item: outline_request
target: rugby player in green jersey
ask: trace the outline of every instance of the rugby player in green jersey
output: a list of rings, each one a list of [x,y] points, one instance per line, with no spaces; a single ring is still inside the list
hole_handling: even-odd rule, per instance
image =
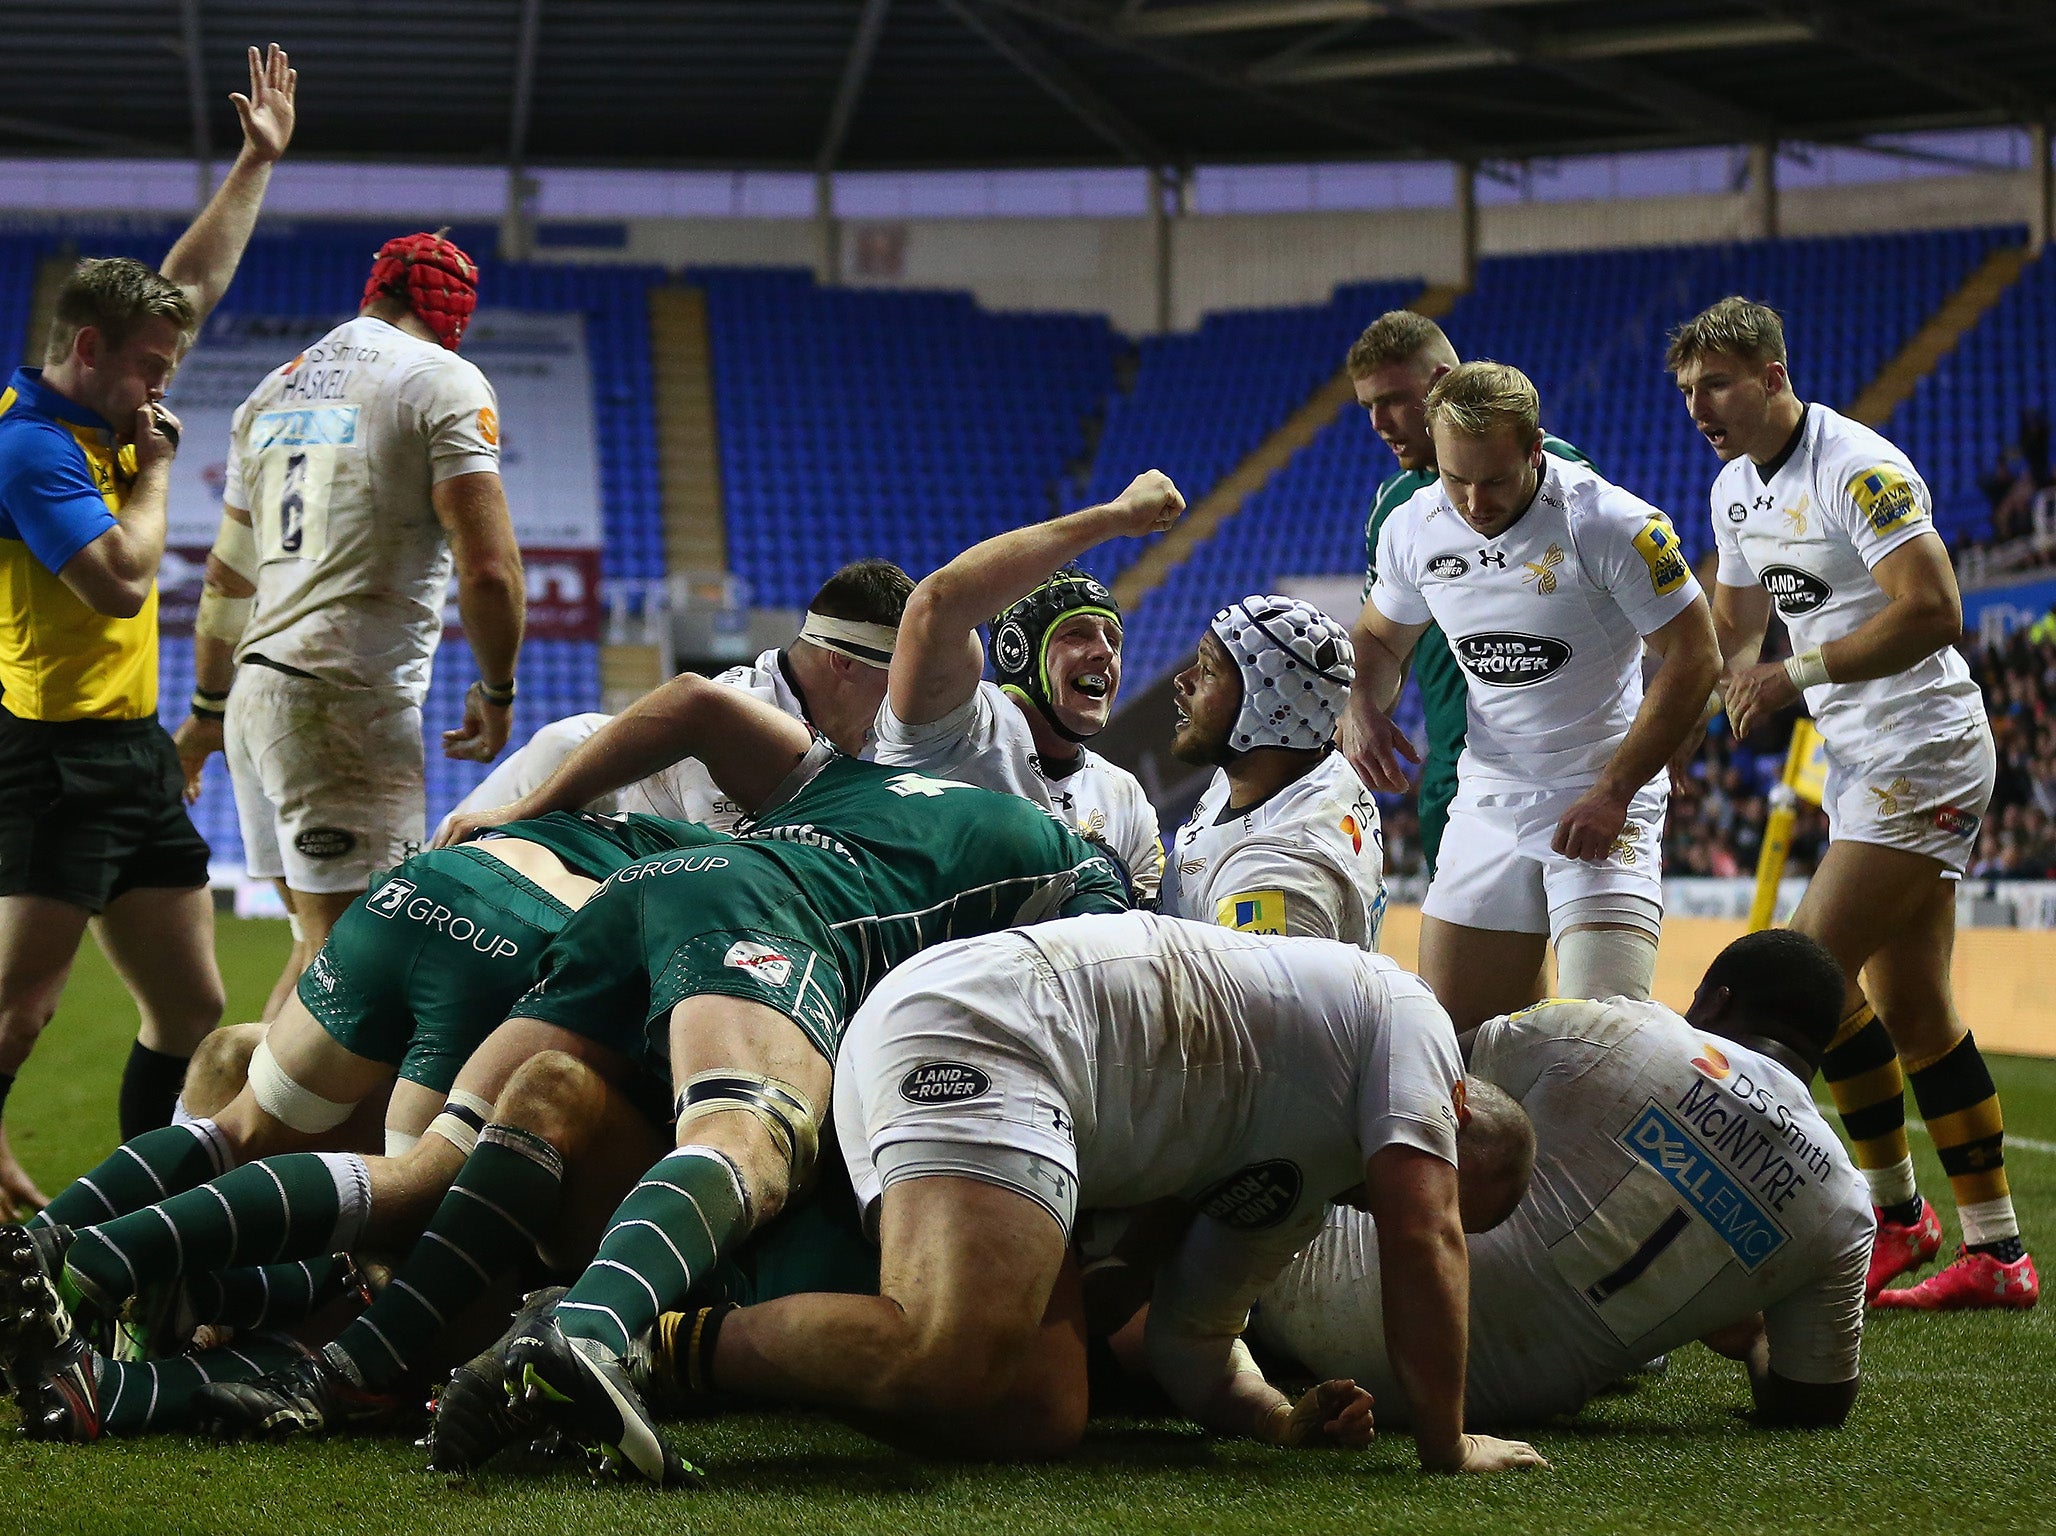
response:
[[[629,866],[611,878],[549,947],[536,983],[464,1071],[490,1088],[491,1121],[454,1125],[455,1105],[433,1129],[471,1151],[428,1230],[383,1297],[319,1357],[257,1383],[205,1394],[222,1419],[269,1433],[324,1429],[372,1411],[449,1315],[538,1243],[538,1225],[561,1210],[569,1222],[610,1207],[570,1199],[588,1145],[620,1142],[622,1089],[653,1076],[673,1090],[678,1145],[627,1192],[588,1269],[552,1313],[526,1313],[505,1354],[509,1378],[558,1416],[578,1442],[651,1481],[677,1481],[688,1469],[664,1445],[617,1361],[636,1337],[808,1181],[844,1020],[888,967],[930,944],[1058,915],[1122,910],[1128,897],[1112,863],[1046,812],[1017,797],[841,757],[788,717],[732,690],[689,676],[669,683],[597,733],[535,794],[502,811],[458,821],[453,836],[591,799],[696,747],[718,783],[756,815],[733,842]],[[496,1383],[473,1374],[444,1395],[440,1417],[502,1418],[459,1437],[439,1422],[438,1439],[472,1446],[519,1433]]]
[[[1378,486],[1366,525],[1366,602],[1376,577],[1376,554],[1380,532],[1391,513],[1437,479],[1435,446],[1426,424],[1426,397],[1435,382],[1460,362],[1445,333],[1435,321],[1407,309],[1384,313],[1358,337],[1346,359],[1357,400],[1369,414],[1373,428],[1398,459],[1401,471]],[[1457,782],[1457,766],[1466,740],[1467,680],[1439,626],[1430,626],[1415,647],[1412,664],[1425,711],[1427,754],[1417,785],[1417,808],[1425,872],[1432,876]],[[1580,463],[1591,462],[1580,450],[1554,435],[1543,433],[1544,453]],[[1346,716],[1340,732],[1345,751],[1350,751],[1351,727]],[[1353,639],[1362,646],[1362,625]],[[1360,692],[1352,709],[1364,707]]]

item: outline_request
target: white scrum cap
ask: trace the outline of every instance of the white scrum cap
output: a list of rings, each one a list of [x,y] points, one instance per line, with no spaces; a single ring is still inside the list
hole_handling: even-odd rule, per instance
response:
[[[1252,595],[1217,612],[1209,628],[1238,667],[1244,687],[1241,708],[1227,744],[1236,753],[1264,747],[1316,750],[1330,744],[1354,680],[1353,645],[1344,627],[1305,601],[1274,595]]]

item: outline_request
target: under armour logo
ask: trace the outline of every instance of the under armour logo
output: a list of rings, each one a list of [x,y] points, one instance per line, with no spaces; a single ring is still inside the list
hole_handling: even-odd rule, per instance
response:
[[[1771,494],[1766,493],[1753,498],[1752,505],[1756,510],[1768,510],[1774,503],[1775,498]]]
[[[1489,566],[1499,569],[1505,569],[1507,562],[1506,553],[1490,551],[1481,548],[1478,552],[1478,559],[1481,566]]]
[[[1051,1111],[1053,1122],[1053,1128],[1060,1134],[1068,1135],[1072,1134],[1072,1125],[1070,1119],[1061,1108],[1052,1107]]]

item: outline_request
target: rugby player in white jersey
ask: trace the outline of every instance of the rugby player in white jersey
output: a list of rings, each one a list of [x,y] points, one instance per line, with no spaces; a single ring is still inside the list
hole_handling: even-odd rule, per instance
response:
[[[1466,1396],[1467,1423],[1495,1427],[1523,1425],[1575,1409],[1649,1360],[1698,1338],[1746,1361],[1759,1424],[1840,1425],[1855,1396],[1873,1218],[1857,1170],[1813,1104],[1807,1087],[1839,1023],[1843,982],[1839,966],[1817,942],[1784,929],[1738,939],[1711,964],[1685,1017],[1652,1002],[1550,1000],[1483,1025],[1469,1044],[1470,1071],[1516,1095],[1535,1126],[1536,1164],[1529,1192],[1508,1222],[1470,1238],[1470,1342]],[[1408,1422],[1408,1395],[1386,1354],[1377,1229],[1360,1211],[1334,1210],[1325,1229],[1260,1298],[1251,1335],[1319,1376],[1351,1376],[1372,1393],[1384,1425]]]
[[[1401,792],[1407,784],[1399,759],[1419,760],[1390,716],[1414,643],[1438,623],[1467,674],[1470,721],[1455,800],[1423,907],[1420,970],[1461,1030],[1533,1001],[1547,945],[1556,945],[1559,995],[1649,997],[1662,914],[1660,845],[1668,792],[1665,765],[1694,728],[1719,666],[1709,610],[1664,514],[1580,464],[1545,455],[1536,388],[1514,367],[1472,361],[1445,373],[1427,397],[1439,477],[1391,515],[1380,534],[1376,579],[1355,631],[1356,678],[1339,740],[1372,789]],[[1645,694],[1641,667],[1644,644],[1662,660]]]
[[[1167,476],[1152,470],[1137,477],[1114,502],[996,536],[961,554],[916,585],[902,622],[885,706],[877,716],[876,760],[1023,796],[1045,806],[1085,836],[1121,857],[1139,905],[1156,904],[1165,858],[1156,814],[1139,780],[1086,745],[1107,724],[1121,679],[1122,619],[1110,590],[1071,563],[1114,536],[1145,536],[1173,525],[1185,501]],[[985,653],[977,630],[990,620],[996,683],[982,681]]]
[[[1195,661],[1173,679],[1178,711],[1171,750],[1179,759],[1218,770],[1173,843],[1160,908],[1168,913],[1246,931],[1337,939],[1375,950],[1385,905],[1382,831],[1375,799],[1333,743],[1335,724],[1347,701],[1354,672],[1352,643],[1343,627],[1304,601],[1254,594],[1219,611],[1201,640]]]
[[[1988,1067],[1954,1007],[1950,976],[1958,884],[1995,784],[1996,754],[1980,691],[1954,647],[1962,637],[1961,601],[1948,553],[1931,520],[1929,490],[1905,454],[1877,433],[1797,394],[1789,377],[1782,322],[1771,308],[1735,296],[1715,304],[1675,332],[1667,358],[1695,422],[1725,464],[1712,486],[1712,520],[1719,557],[1714,613],[1726,670],[1721,689],[1736,737],[1744,737],[1803,698],[1827,744],[1829,845],[1791,922],[1834,953],[1847,978],[1844,1022],[1823,1068],[1878,1210],[1879,1228],[1868,1284],[1876,1304],[1927,1310],[2033,1307],[2039,1279],[2022,1243],[2005,1172],[2001,1107]],[[1923,1265],[1941,1250],[1940,1220],[1917,1191],[1905,1129],[1906,1076],[1951,1184],[1964,1242],[1957,1260],[1913,1287],[1884,1292],[1886,1281]],[[1795,655],[1785,662],[1759,662],[1773,604],[1789,630]]]
[[[1363,1199],[1378,1216],[1384,1262],[1410,1276],[1388,1313],[1390,1351],[1412,1393],[1425,1469],[1482,1471],[1542,1463],[1531,1447],[1463,1433],[1465,1225],[1486,1229],[1511,1212],[1525,1186],[1533,1140],[1517,1105],[1489,1085],[1467,1085],[1449,1019],[1423,984],[1388,960],[1330,940],[1265,937],[1143,913],[1065,920],[935,947],[892,971],[856,1014],[842,1051],[833,1118],[860,1204],[876,1204],[883,1263],[879,1296],[804,1294],[697,1317],[694,1376],[724,1393],[834,1406],[879,1433],[936,1451],[1007,1457],[1057,1454],[1076,1444],[1085,1420],[1085,1354],[1076,1270],[1066,1256],[1076,1212],[1182,1198],[1198,1213],[1155,1282],[1146,1347],[1150,1369],[1178,1407],[1211,1430],[1290,1445],[1367,1443],[1372,1402],[1351,1381],[1323,1382],[1295,1404],[1268,1385],[1240,1339],[1251,1301],[1319,1227],[1332,1198]]]
[[[507,742],[525,612],[524,574],[500,479],[497,398],[480,369],[456,354],[476,301],[476,264],[439,234],[390,240],[376,255],[358,314],[266,378],[234,414],[221,522],[196,623],[194,712],[176,733],[192,796],[206,758],[226,746],[249,875],[277,883],[294,921],[295,947],[264,1015],[271,1018],[338,918],[370,881],[424,841],[422,715],[453,562],[461,617],[480,676],[467,693],[462,723],[442,736],[446,757],[490,762]]]
[[[800,634],[785,647],[764,650],[753,663],[724,670],[714,681],[744,691],[809,724],[850,756],[869,756],[871,728],[882,700],[900,618],[913,582],[897,565],[879,559],[849,563],[829,578],[810,600]],[[468,794],[438,827],[435,840],[444,845],[454,816],[504,807],[542,787],[573,752],[613,717],[599,711],[558,719],[540,729]],[[688,757],[585,808],[608,813],[638,812],[703,823],[730,831],[744,812],[717,787],[698,759]]]

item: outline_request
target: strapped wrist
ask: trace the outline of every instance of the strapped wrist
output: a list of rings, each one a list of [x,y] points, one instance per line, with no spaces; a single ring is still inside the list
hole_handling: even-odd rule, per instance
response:
[[[482,679],[476,680],[472,685],[486,703],[501,708],[511,707],[517,695],[517,684],[515,678],[511,678],[503,685],[489,684]]]
[[[191,695],[190,710],[194,717],[218,723],[225,719],[225,707],[229,697],[228,689],[216,692],[196,687]]]
[[[1802,693],[1809,688],[1828,684],[1832,681],[1827,669],[1822,649],[1817,647],[1806,652],[1792,656],[1785,661],[1784,668],[1791,681]]]

